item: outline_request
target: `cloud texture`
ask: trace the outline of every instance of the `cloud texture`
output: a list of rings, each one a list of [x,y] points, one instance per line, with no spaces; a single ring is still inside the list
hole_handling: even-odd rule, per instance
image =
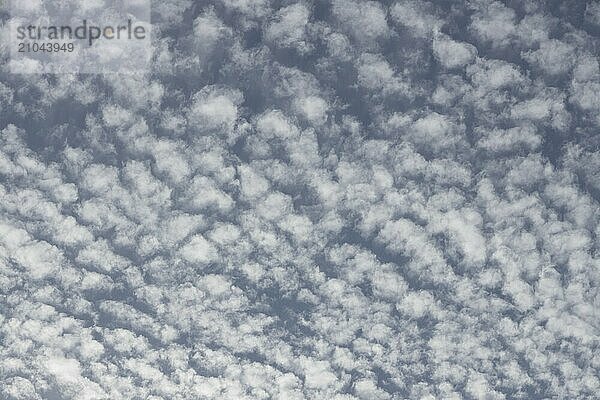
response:
[[[595,1],[376,1],[163,0],[155,2],[152,73],[140,75],[14,75],[2,65],[0,80],[0,398],[14,400],[57,399],[230,399],[331,400],[456,399],[593,399],[600,391],[600,94],[600,7]],[[0,51],[7,60],[7,37],[3,36]]]

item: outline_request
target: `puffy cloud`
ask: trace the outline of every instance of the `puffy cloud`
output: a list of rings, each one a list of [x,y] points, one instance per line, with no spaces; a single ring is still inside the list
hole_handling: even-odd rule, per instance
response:
[[[415,37],[428,37],[439,31],[443,24],[443,22],[434,15],[428,12],[427,8],[427,3],[418,2],[409,0],[395,2],[390,11],[391,17],[397,22],[408,29]]]
[[[538,149],[542,143],[542,138],[538,133],[534,125],[525,125],[511,128],[505,130],[497,129],[481,129],[482,138],[478,141],[478,146],[486,150],[494,153],[517,152],[521,149],[532,150]]]
[[[470,28],[479,40],[484,43],[490,43],[494,46],[507,46],[510,42],[516,30],[516,12],[511,8],[507,7],[499,1],[493,1],[491,2],[476,2],[476,11],[471,18],[471,23]]]
[[[315,96],[309,96],[297,99],[295,103],[296,107],[301,114],[305,118],[313,124],[320,125],[326,122],[327,114],[329,107],[328,103],[322,98]]]
[[[233,134],[238,115],[238,107],[243,101],[243,96],[241,92],[234,90],[211,87],[206,87],[194,95],[188,114],[188,126],[193,129],[203,134],[218,134],[230,139]]]
[[[220,0],[203,4],[187,0],[168,0],[153,4],[156,16],[152,73],[123,75],[1,75],[0,82],[0,283],[0,397],[10,399],[331,399],[594,398],[600,389],[598,369],[599,199],[600,158],[598,148],[600,70],[597,57],[598,7],[589,1],[577,8],[540,2],[438,2],[396,1],[272,2],[261,0]]]
[[[380,54],[363,53],[357,63],[358,83],[362,86],[369,90],[377,93],[382,92],[386,94],[394,93],[407,95],[409,88],[406,82],[403,81],[402,77],[398,76],[391,65]]]
[[[467,43],[458,42],[441,36],[433,40],[433,51],[436,57],[443,66],[447,68],[455,68],[464,66],[472,61],[478,52],[475,47]]]
[[[180,252],[182,258],[190,263],[200,265],[205,265],[215,261],[218,259],[218,253],[214,246],[201,235],[196,235],[190,239],[188,243],[181,247]]]
[[[481,59],[475,64],[467,67],[467,73],[476,89],[479,91],[487,91],[501,89],[518,86],[524,82],[524,78],[516,65],[499,60],[491,60]]]
[[[232,29],[223,23],[223,22],[216,14],[213,8],[209,8],[195,18],[193,27],[194,31],[194,48],[199,54],[202,59],[200,61],[204,64],[209,64],[211,57],[215,57],[215,52],[220,46],[218,45],[232,36]]]
[[[408,139],[425,152],[431,151],[437,153],[449,150],[457,144],[460,140],[459,132],[462,128],[458,126],[445,116],[434,112],[424,117],[417,120],[409,127]]]
[[[539,49],[533,51],[529,51],[523,54],[524,59],[533,64],[544,72],[550,75],[554,75],[567,73],[571,69],[573,61],[574,61],[575,47],[567,43],[554,39],[546,40],[541,42]]]
[[[332,4],[332,11],[342,28],[354,38],[359,45],[368,46],[372,46],[376,44],[378,39],[387,37],[391,33],[387,23],[387,11],[380,3],[373,1],[367,1],[361,2],[350,0],[351,1],[334,0]]]
[[[311,50],[311,46],[306,39],[306,30],[310,15],[310,11],[308,7],[300,2],[283,8],[277,12],[276,19],[269,24],[265,32],[265,38],[276,46],[281,47],[291,47],[297,49],[301,54]]]

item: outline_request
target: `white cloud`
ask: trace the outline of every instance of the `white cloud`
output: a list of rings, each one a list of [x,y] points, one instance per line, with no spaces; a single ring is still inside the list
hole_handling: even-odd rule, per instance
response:
[[[452,68],[461,67],[471,62],[477,54],[477,51],[475,47],[467,43],[458,42],[441,36],[433,39],[433,51],[436,56],[442,65],[447,68]]]
[[[478,11],[471,17],[472,21],[470,27],[474,34],[484,43],[488,42],[495,46],[508,46],[516,30],[516,12],[511,8],[504,6],[500,1],[493,1],[488,3],[484,2],[477,4]]]
[[[188,243],[181,247],[180,251],[179,251],[183,259],[193,264],[200,265],[202,266],[218,260],[218,253],[215,247],[201,235],[196,235],[190,239]]]
[[[332,5],[332,11],[335,16],[344,29],[356,40],[358,44],[366,46],[373,46],[378,39],[387,37],[390,33],[387,23],[386,10],[378,3],[374,1],[363,1],[365,2],[335,0]]]
[[[310,15],[310,11],[308,7],[301,3],[296,3],[283,8],[278,11],[274,21],[269,24],[265,32],[265,38],[278,47],[292,47],[297,49],[301,54],[311,50],[311,46],[306,37],[306,30]]]
[[[277,3],[260,0],[222,0],[202,5],[189,0],[167,0],[155,5],[155,57],[150,74],[114,75],[3,75],[0,86],[0,214],[0,398],[12,399],[315,399],[594,398],[600,387],[597,370],[598,271],[600,162],[597,149],[600,74],[595,47],[598,7],[587,1],[582,18],[572,18],[572,9],[535,2],[334,1]]]
[[[546,73],[550,75],[554,75],[567,73],[572,67],[574,59],[575,47],[569,44],[555,39],[549,39],[541,42],[539,49],[533,51],[529,51],[523,54],[524,59],[533,64]]]
[[[434,15],[430,14],[426,9],[426,5],[422,3],[410,0],[403,0],[395,3],[392,7],[390,13],[393,19],[402,25],[408,28],[411,33],[417,37],[429,37],[439,31],[443,24],[443,22]]]

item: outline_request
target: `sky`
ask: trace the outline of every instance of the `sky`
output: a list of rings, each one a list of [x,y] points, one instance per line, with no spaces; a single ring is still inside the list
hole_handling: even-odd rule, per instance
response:
[[[158,0],[152,2],[152,59],[148,72],[123,74],[16,74],[8,70],[8,12],[0,12],[0,378],[0,400],[204,400],[593,399],[600,393],[600,3],[595,1],[469,0],[460,1],[252,0]]]

